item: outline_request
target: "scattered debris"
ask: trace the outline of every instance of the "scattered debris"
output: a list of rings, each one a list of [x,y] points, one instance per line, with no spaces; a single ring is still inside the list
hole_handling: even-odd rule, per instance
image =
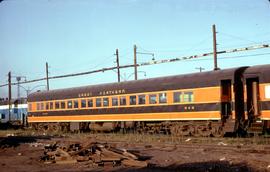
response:
[[[174,151],[178,148],[176,146],[169,146],[167,147],[161,148],[159,149],[163,151],[170,152]]]
[[[7,137],[11,136],[15,136],[15,134],[13,133],[9,134],[11,133],[6,134]]]
[[[267,168],[270,168],[270,165],[268,165]]]
[[[227,159],[224,157],[219,159],[221,160],[219,161],[223,161]]]
[[[23,153],[18,153],[18,156],[21,156],[22,154]]]
[[[228,144],[221,142],[219,142],[218,145],[226,146]]]
[[[46,145],[44,147],[44,155],[40,158],[46,164],[54,163],[59,164],[70,164],[80,162],[88,162],[94,166],[102,166],[110,164],[110,165],[115,166],[121,165],[136,167],[147,167],[148,163],[143,160],[143,156],[140,156],[138,151],[132,151],[124,149],[119,149],[111,146],[107,144],[95,143],[90,143],[83,147],[80,143],[71,144],[67,146],[61,146],[57,143]]]
[[[45,144],[41,143],[35,142],[37,143],[30,143],[29,146],[32,147],[45,146],[43,145]]]
[[[189,138],[184,141],[187,142],[188,142],[192,139],[190,138]]]

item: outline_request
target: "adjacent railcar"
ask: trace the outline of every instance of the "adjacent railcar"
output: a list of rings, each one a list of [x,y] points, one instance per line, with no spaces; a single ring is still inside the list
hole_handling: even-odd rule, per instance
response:
[[[14,126],[14,127],[23,126],[26,124],[27,110],[27,103],[26,98],[23,98],[14,100],[11,101],[10,112],[9,111],[9,107],[8,102],[9,101],[5,100],[0,101],[0,126],[1,128],[5,128],[9,126],[11,127]]]
[[[245,111],[244,116],[243,114],[242,119],[245,119],[246,124],[246,128],[249,130],[257,131],[258,133],[267,131],[268,132],[269,132],[270,126],[270,65],[262,65],[258,66],[248,67],[245,71],[243,79],[245,83],[244,99],[245,103],[244,109]]]
[[[34,127],[38,129],[49,130],[77,130],[81,129],[100,130],[105,130],[134,129],[141,132],[168,133],[179,135],[215,135],[219,136],[224,134],[224,132],[231,132],[246,131],[255,122],[262,118],[268,125],[266,112],[260,111],[256,117],[255,113],[253,119],[247,117],[246,108],[251,106],[250,99],[255,100],[249,93],[251,80],[248,74],[254,70],[262,68],[260,67],[241,67],[237,68],[206,72],[157,78],[98,85],[39,92],[29,95],[28,100],[28,122]],[[259,79],[256,85],[260,85],[262,81],[265,85],[269,80],[262,80],[267,74],[256,75]],[[270,65],[262,67],[268,70]],[[260,104],[259,98],[256,104]]]

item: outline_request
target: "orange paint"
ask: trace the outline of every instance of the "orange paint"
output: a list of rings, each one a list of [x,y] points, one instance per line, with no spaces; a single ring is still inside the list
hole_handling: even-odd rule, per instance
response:
[[[133,114],[127,114],[99,115],[89,115],[59,116],[38,116],[40,117],[30,116],[28,118],[28,122],[62,122],[67,121],[65,122],[80,121],[150,121],[171,120],[220,120],[220,116],[219,111],[210,111],[208,112],[197,112],[167,113],[155,113]]]

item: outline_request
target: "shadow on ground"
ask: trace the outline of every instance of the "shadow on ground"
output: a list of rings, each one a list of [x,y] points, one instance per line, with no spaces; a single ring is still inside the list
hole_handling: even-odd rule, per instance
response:
[[[208,162],[200,162],[194,163],[176,164],[164,167],[149,167],[137,169],[122,169],[118,171],[125,172],[132,172],[137,171],[148,172],[152,171],[159,172],[167,172],[165,171],[172,172],[179,172],[177,171],[186,172],[251,172],[256,171],[256,170],[244,163],[234,164],[230,164],[230,162],[226,161],[212,161]],[[114,171],[117,172],[118,170]]]
[[[49,136],[9,136],[7,137],[0,137],[0,147],[1,149],[5,148],[16,147],[23,143],[32,143],[37,141],[37,139],[51,139],[51,137]]]

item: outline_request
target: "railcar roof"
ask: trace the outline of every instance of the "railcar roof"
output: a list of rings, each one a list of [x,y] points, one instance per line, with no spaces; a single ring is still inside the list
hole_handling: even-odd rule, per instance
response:
[[[117,83],[111,83],[94,85],[61,89],[52,90],[48,91],[36,92],[29,95],[28,100],[29,102],[36,101],[49,100],[73,98],[78,98],[79,93],[87,93],[91,92],[91,96],[99,96],[101,92],[120,90],[125,90],[121,92],[126,94],[140,92],[159,91],[164,89],[168,90],[179,89],[194,88],[212,86],[218,86],[221,79],[234,79],[234,74],[236,70],[241,69],[247,67],[240,67],[238,68],[226,69],[222,70],[201,72],[199,73],[186,74],[170,76],[154,78],[138,80],[136,81],[128,81]],[[114,95],[112,94],[105,94],[108,95]]]
[[[269,83],[270,81],[270,64],[266,65],[260,65],[254,66],[247,68],[244,75],[248,78],[253,76],[256,75],[254,76],[259,76],[260,78],[260,82],[263,83],[267,83],[265,82]]]
[[[27,103],[27,98],[21,98],[19,99],[13,99],[11,100],[11,104],[17,103],[18,104],[23,104]],[[9,102],[8,99],[4,99],[6,100],[2,100],[0,101],[0,105],[8,105]]]
[[[252,66],[246,69],[245,73],[256,73],[270,71],[270,64],[265,64],[267,65],[260,65]]]

